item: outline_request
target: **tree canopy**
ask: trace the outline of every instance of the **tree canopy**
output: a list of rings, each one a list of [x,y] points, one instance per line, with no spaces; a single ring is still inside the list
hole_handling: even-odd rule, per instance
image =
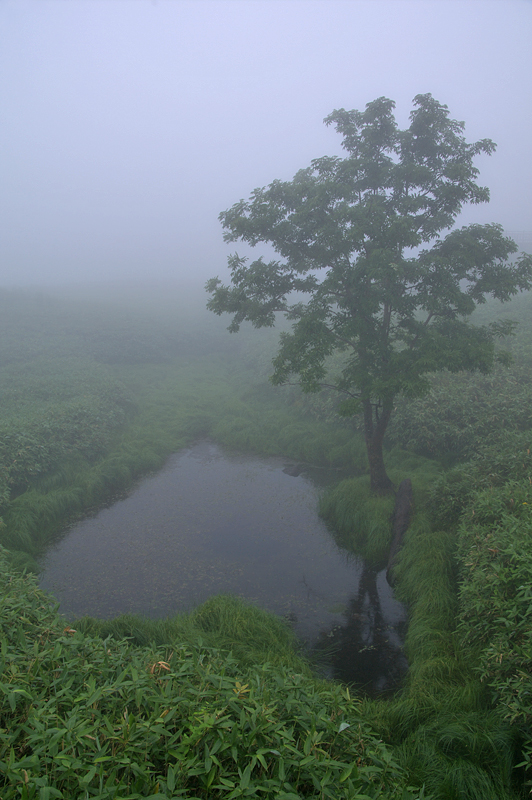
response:
[[[384,467],[382,443],[396,396],[417,397],[429,391],[429,374],[444,369],[489,371],[495,359],[495,337],[510,332],[510,325],[474,326],[468,317],[488,295],[503,301],[532,285],[532,257],[526,254],[508,260],[518,248],[497,223],[452,228],[464,204],[489,202],[489,189],[478,185],[474,156],[493,153],[496,145],[489,139],[466,143],[463,123],[450,119],[448,109],[429,94],[415,96],[408,129],[399,130],[394,117],[395,102],[383,97],[367,104],[365,111],[337,109],[324,120],[341,134],[346,157],[319,157],[288,182],[277,180],[220,214],[225,241],[271,245],[280,260],[248,259],[235,254],[230,256],[231,282],[228,287],[215,277],[207,282],[208,308],[217,314],[234,314],[229,330],[235,332],[246,319],[256,327],[273,326],[280,311],[292,322],[291,332],[282,332],[271,381],[280,385],[296,378],[304,391],[313,392],[329,384],[347,397],[341,408],[344,414],[363,413],[372,489],[383,494],[393,489]],[[335,376],[328,375],[328,359],[340,352],[341,367]]]

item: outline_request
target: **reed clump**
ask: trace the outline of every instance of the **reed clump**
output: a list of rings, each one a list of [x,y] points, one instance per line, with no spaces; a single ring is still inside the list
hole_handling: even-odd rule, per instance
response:
[[[362,557],[375,569],[382,568],[387,560],[391,537],[391,517],[394,505],[394,497],[380,497],[371,494],[369,484],[369,475],[342,481],[324,494],[320,500],[319,509],[320,514],[329,524],[338,544]]]

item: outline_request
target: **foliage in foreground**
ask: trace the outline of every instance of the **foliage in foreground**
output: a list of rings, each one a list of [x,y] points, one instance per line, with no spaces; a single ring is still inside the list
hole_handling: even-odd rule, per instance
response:
[[[517,748],[516,730],[493,709],[476,673],[469,652],[460,646],[456,634],[456,617],[458,609],[456,561],[457,538],[455,533],[432,529],[426,514],[419,513],[408,531],[394,572],[400,597],[409,607],[409,625],[406,642],[409,671],[402,691],[390,701],[374,701],[368,705],[365,714],[372,717],[385,740],[396,745],[398,758],[413,780],[421,779],[435,800],[510,800],[522,795],[514,792],[516,782],[515,769]]]
[[[229,652],[211,648],[198,640],[195,645],[175,643],[165,648],[135,647],[125,640],[89,636],[65,626],[30,577],[8,575],[3,562],[1,613],[2,637],[0,695],[0,786],[3,800],[40,798],[219,798],[261,797],[282,799],[323,798],[415,800],[427,795],[406,787],[406,774],[361,718],[359,705],[344,688],[323,684],[289,668],[265,664],[243,667]]]
[[[532,738],[529,730],[532,717],[532,620],[531,607],[532,482],[531,431],[508,437],[504,447],[483,443],[476,458],[442,475],[432,487],[428,508],[432,513],[418,514],[407,533],[395,572],[400,598],[409,605],[409,625],[406,646],[410,667],[403,692],[389,704],[376,703],[366,712],[379,720],[379,729],[387,741],[398,744],[397,755],[414,780],[422,777],[427,789],[439,800],[461,797],[482,800],[529,796],[532,783]]]
[[[532,787],[532,563],[532,477],[523,480],[507,482],[504,486],[488,489],[477,494],[471,506],[463,516],[459,531],[462,578],[460,594],[460,624],[458,629],[462,646],[471,651],[476,661],[476,672],[482,684],[488,688],[491,701],[502,718],[513,726],[521,738],[522,766],[528,776],[528,786]]]

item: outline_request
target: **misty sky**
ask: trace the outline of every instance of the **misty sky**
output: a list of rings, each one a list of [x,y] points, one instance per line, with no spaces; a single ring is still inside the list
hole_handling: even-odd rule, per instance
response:
[[[382,94],[396,101],[398,123],[405,128],[414,95],[427,92],[449,107],[452,117],[466,122],[466,139],[492,138],[498,145],[495,155],[479,157],[480,183],[491,187],[492,203],[467,210],[462,222],[500,222],[510,232],[532,231],[532,2],[528,0],[0,0],[0,285],[58,282],[179,278],[185,275],[200,284],[213,275],[224,275],[227,253],[245,249],[223,243],[218,213],[274,178],[289,179],[313,158],[341,152],[339,136],[322,121],[334,108],[359,108]]]

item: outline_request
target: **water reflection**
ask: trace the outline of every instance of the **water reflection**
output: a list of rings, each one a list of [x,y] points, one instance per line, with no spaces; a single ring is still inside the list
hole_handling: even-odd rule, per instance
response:
[[[370,576],[363,563],[338,548],[316,510],[319,491],[316,473],[282,460],[227,454],[211,443],[204,442],[171,457],[162,471],[142,481],[129,495],[68,530],[43,558],[41,587],[56,594],[62,612],[71,618],[87,614],[107,619],[123,613],[139,613],[156,619],[196,606],[215,594],[226,593],[240,596],[289,619],[297,634],[310,645],[325,640],[333,645],[332,675],[364,684],[367,677],[354,677],[362,664],[375,673],[394,660],[399,664],[405,615],[386,583]],[[388,678],[382,677],[381,685],[388,685]],[[319,475],[321,484],[328,477]]]
[[[406,619],[402,608],[398,605],[386,580],[385,570],[378,573],[364,565],[359,581],[357,594],[351,597],[344,615],[346,622],[335,627],[325,636],[321,636],[316,648],[317,652],[326,654],[329,672],[333,677],[354,685],[370,695],[381,694],[392,690],[397,687],[408,667],[402,646],[406,632]]]

